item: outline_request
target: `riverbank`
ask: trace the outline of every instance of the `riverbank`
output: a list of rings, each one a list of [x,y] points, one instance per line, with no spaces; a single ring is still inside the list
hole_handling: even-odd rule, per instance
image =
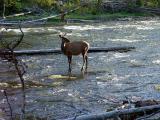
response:
[[[67,23],[80,23],[97,22],[115,21],[120,21],[141,20],[147,20],[155,18],[158,19],[159,17],[159,16],[147,13],[129,12],[117,12],[113,13],[109,12],[102,12],[104,13],[92,14],[83,14],[71,13],[65,16],[65,20],[63,21],[62,22],[59,16],[48,19],[42,21],[41,19],[49,16],[49,14],[45,15],[38,16],[34,15],[30,15],[20,16],[12,18],[5,19],[0,21],[0,24],[4,26],[10,26],[8,27],[15,26],[19,23],[19,20],[23,25],[25,27],[30,27],[35,26],[33,27],[46,26],[59,25],[63,25]],[[28,21],[34,21],[32,22],[26,22]]]

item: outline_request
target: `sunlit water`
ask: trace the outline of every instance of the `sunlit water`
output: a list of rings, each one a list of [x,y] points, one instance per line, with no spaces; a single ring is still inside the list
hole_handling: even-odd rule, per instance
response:
[[[68,79],[68,65],[66,56],[59,54],[28,56],[19,57],[28,65],[27,72],[24,77],[26,81],[32,81],[36,85],[31,85],[26,91],[26,100],[27,104],[26,109],[26,113],[34,117],[53,119],[63,119],[80,115],[101,112],[116,108],[126,97],[137,100],[152,99],[160,100],[160,91],[155,87],[160,84],[160,34],[160,20],[147,20],[145,21],[119,21],[100,23],[76,24],[53,27],[33,29],[29,28],[24,30],[25,34],[24,42],[19,49],[36,49],[59,48],[61,42],[58,36],[59,32],[67,32],[67,37],[74,41],[75,40],[85,40],[90,43],[90,47],[109,47],[132,46],[136,47],[136,49],[130,52],[125,53],[111,52],[107,53],[103,52],[99,53],[89,53],[89,64],[88,73],[83,75],[80,71],[82,63],[82,57],[73,57],[72,74],[73,79]],[[7,67],[3,61],[0,68],[0,75],[1,87],[7,86],[8,81],[19,81],[15,74],[14,68]],[[16,88],[16,83],[14,88],[9,87],[8,90],[14,113],[19,113],[20,109],[19,102],[21,93],[20,89]],[[0,92],[0,106],[5,107],[6,102],[4,97]],[[10,34],[19,33],[19,30],[8,30]],[[14,39],[13,38],[6,38],[8,39]]]

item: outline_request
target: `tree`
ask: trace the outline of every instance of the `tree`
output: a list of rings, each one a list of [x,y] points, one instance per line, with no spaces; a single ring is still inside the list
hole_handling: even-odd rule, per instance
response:
[[[33,4],[34,3],[40,6],[41,7],[46,7],[44,8],[50,7],[57,2],[55,1],[57,0],[33,0]]]
[[[3,12],[2,17],[5,18],[5,8],[6,8],[4,0],[3,1],[2,5],[3,3]]]
[[[102,0],[97,0],[97,10],[100,11],[101,9]]]
[[[3,3],[1,4],[0,5],[0,11],[3,15],[4,8],[3,10],[4,7],[4,3],[5,5],[5,9],[6,7],[5,12],[5,14],[8,15],[12,14],[16,12],[21,11],[22,7],[21,1],[19,0],[0,0],[0,3]]]

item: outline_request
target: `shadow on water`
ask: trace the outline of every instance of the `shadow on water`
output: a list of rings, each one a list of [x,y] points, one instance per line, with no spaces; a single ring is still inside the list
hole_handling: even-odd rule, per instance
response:
[[[31,49],[60,48],[60,42],[58,36],[58,31],[70,31],[67,37],[72,40],[85,40],[89,42],[92,47],[129,46],[135,46],[136,50],[125,53],[110,52],[106,53],[105,52],[97,53],[89,53],[89,60],[88,71],[85,75],[80,72],[82,62],[82,57],[73,57],[72,70],[72,74],[68,75],[68,65],[66,56],[59,54],[42,55],[32,56],[21,56],[20,58],[28,67],[27,72],[24,76],[27,88],[26,91],[26,113],[29,120],[33,118],[38,119],[42,118],[50,120],[53,119],[62,119],[84,114],[103,112],[111,109],[115,109],[126,96],[135,99],[159,99],[160,97],[159,91],[160,63],[159,45],[160,43],[159,39],[160,37],[159,31],[160,31],[160,20],[152,20],[148,21],[114,21],[104,23],[74,24],[56,27],[46,28],[50,33],[54,28],[54,33],[50,34],[37,35],[29,34],[30,29],[29,28],[24,39],[28,43],[32,46],[25,45],[21,45],[19,49]],[[5,67],[9,64],[0,63],[0,88],[9,89],[10,93],[9,95],[15,115],[19,113],[19,104],[16,100],[20,99],[21,94],[19,89],[20,87],[17,76],[13,68]],[[6,109],[6,102],[4,102],[4,98],[0,95],[0,113],[3,106]],[[44,29],[39,31],[44,32]],[[36,32],[36,29],[32,30]],[[10,37],[5,39],[11,39]]]

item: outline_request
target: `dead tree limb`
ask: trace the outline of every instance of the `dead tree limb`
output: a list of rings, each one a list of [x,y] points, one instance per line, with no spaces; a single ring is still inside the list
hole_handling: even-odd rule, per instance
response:
[[[12,63],[13,64],[20,79],[21,84],[22,88],[22,101],[23,99],[22,103],[21,112],[22,112],[21,116],[21,120],[25,119],[24,118],[25,110],[25,84],[23,76],[25,72],[25,69],[22,67],[25,67],[21,64],[23,63],[19,61],[21,60],[18,60],[16,55],[14,51],[15,48],[22,42],[24,35],[24,34],[21,28],[21,26],[19,23],[19,28],[22,34],[21,35],[20,39],[14,41],[8,42],[6,42],[6,41],[2,39],[2,34],[0,37],[1,37],[0,41],[1,45],[4,49],[1,49],[0,52],[0,57],[3,59],[7,60],[7,61]]]
[[[156,105],[148,106],[136,108],[126,109],[120,110],[116,110],[109,112],[100,113],[87,115],[83,115],[76,118],[76,120],[104,120],[110,118],[115,118],[113,117],[127,114],[137,113],[151,110],[158,110],[156,111],[160,110],[160,104]],[[65,119],[68,120],[73,120],[73,118],[68,118],[70,119]]]
[[[10,112],[10,116],[11,120],[15,120],[13,118],[13,113],[11,105],[8,98],[7,92],[4,90],[1,91],[3,92],[5,97],[6,97],[6,99]]]
[[[21,36],[19,40],[18,40],[13,44],[11,49],[13,50],[18,46],[20,46],[18,45],[22,42],[24,35],[24,34],[22,30],[20,25],[19,24],[19,28],[21,32]]]
[[[27,11],[29,12],[25,12],[16,14],[5,16],[7,18],[15,17],[19,16],[28,15],[26,14],[31,14],[33,12],[31,11]]]

